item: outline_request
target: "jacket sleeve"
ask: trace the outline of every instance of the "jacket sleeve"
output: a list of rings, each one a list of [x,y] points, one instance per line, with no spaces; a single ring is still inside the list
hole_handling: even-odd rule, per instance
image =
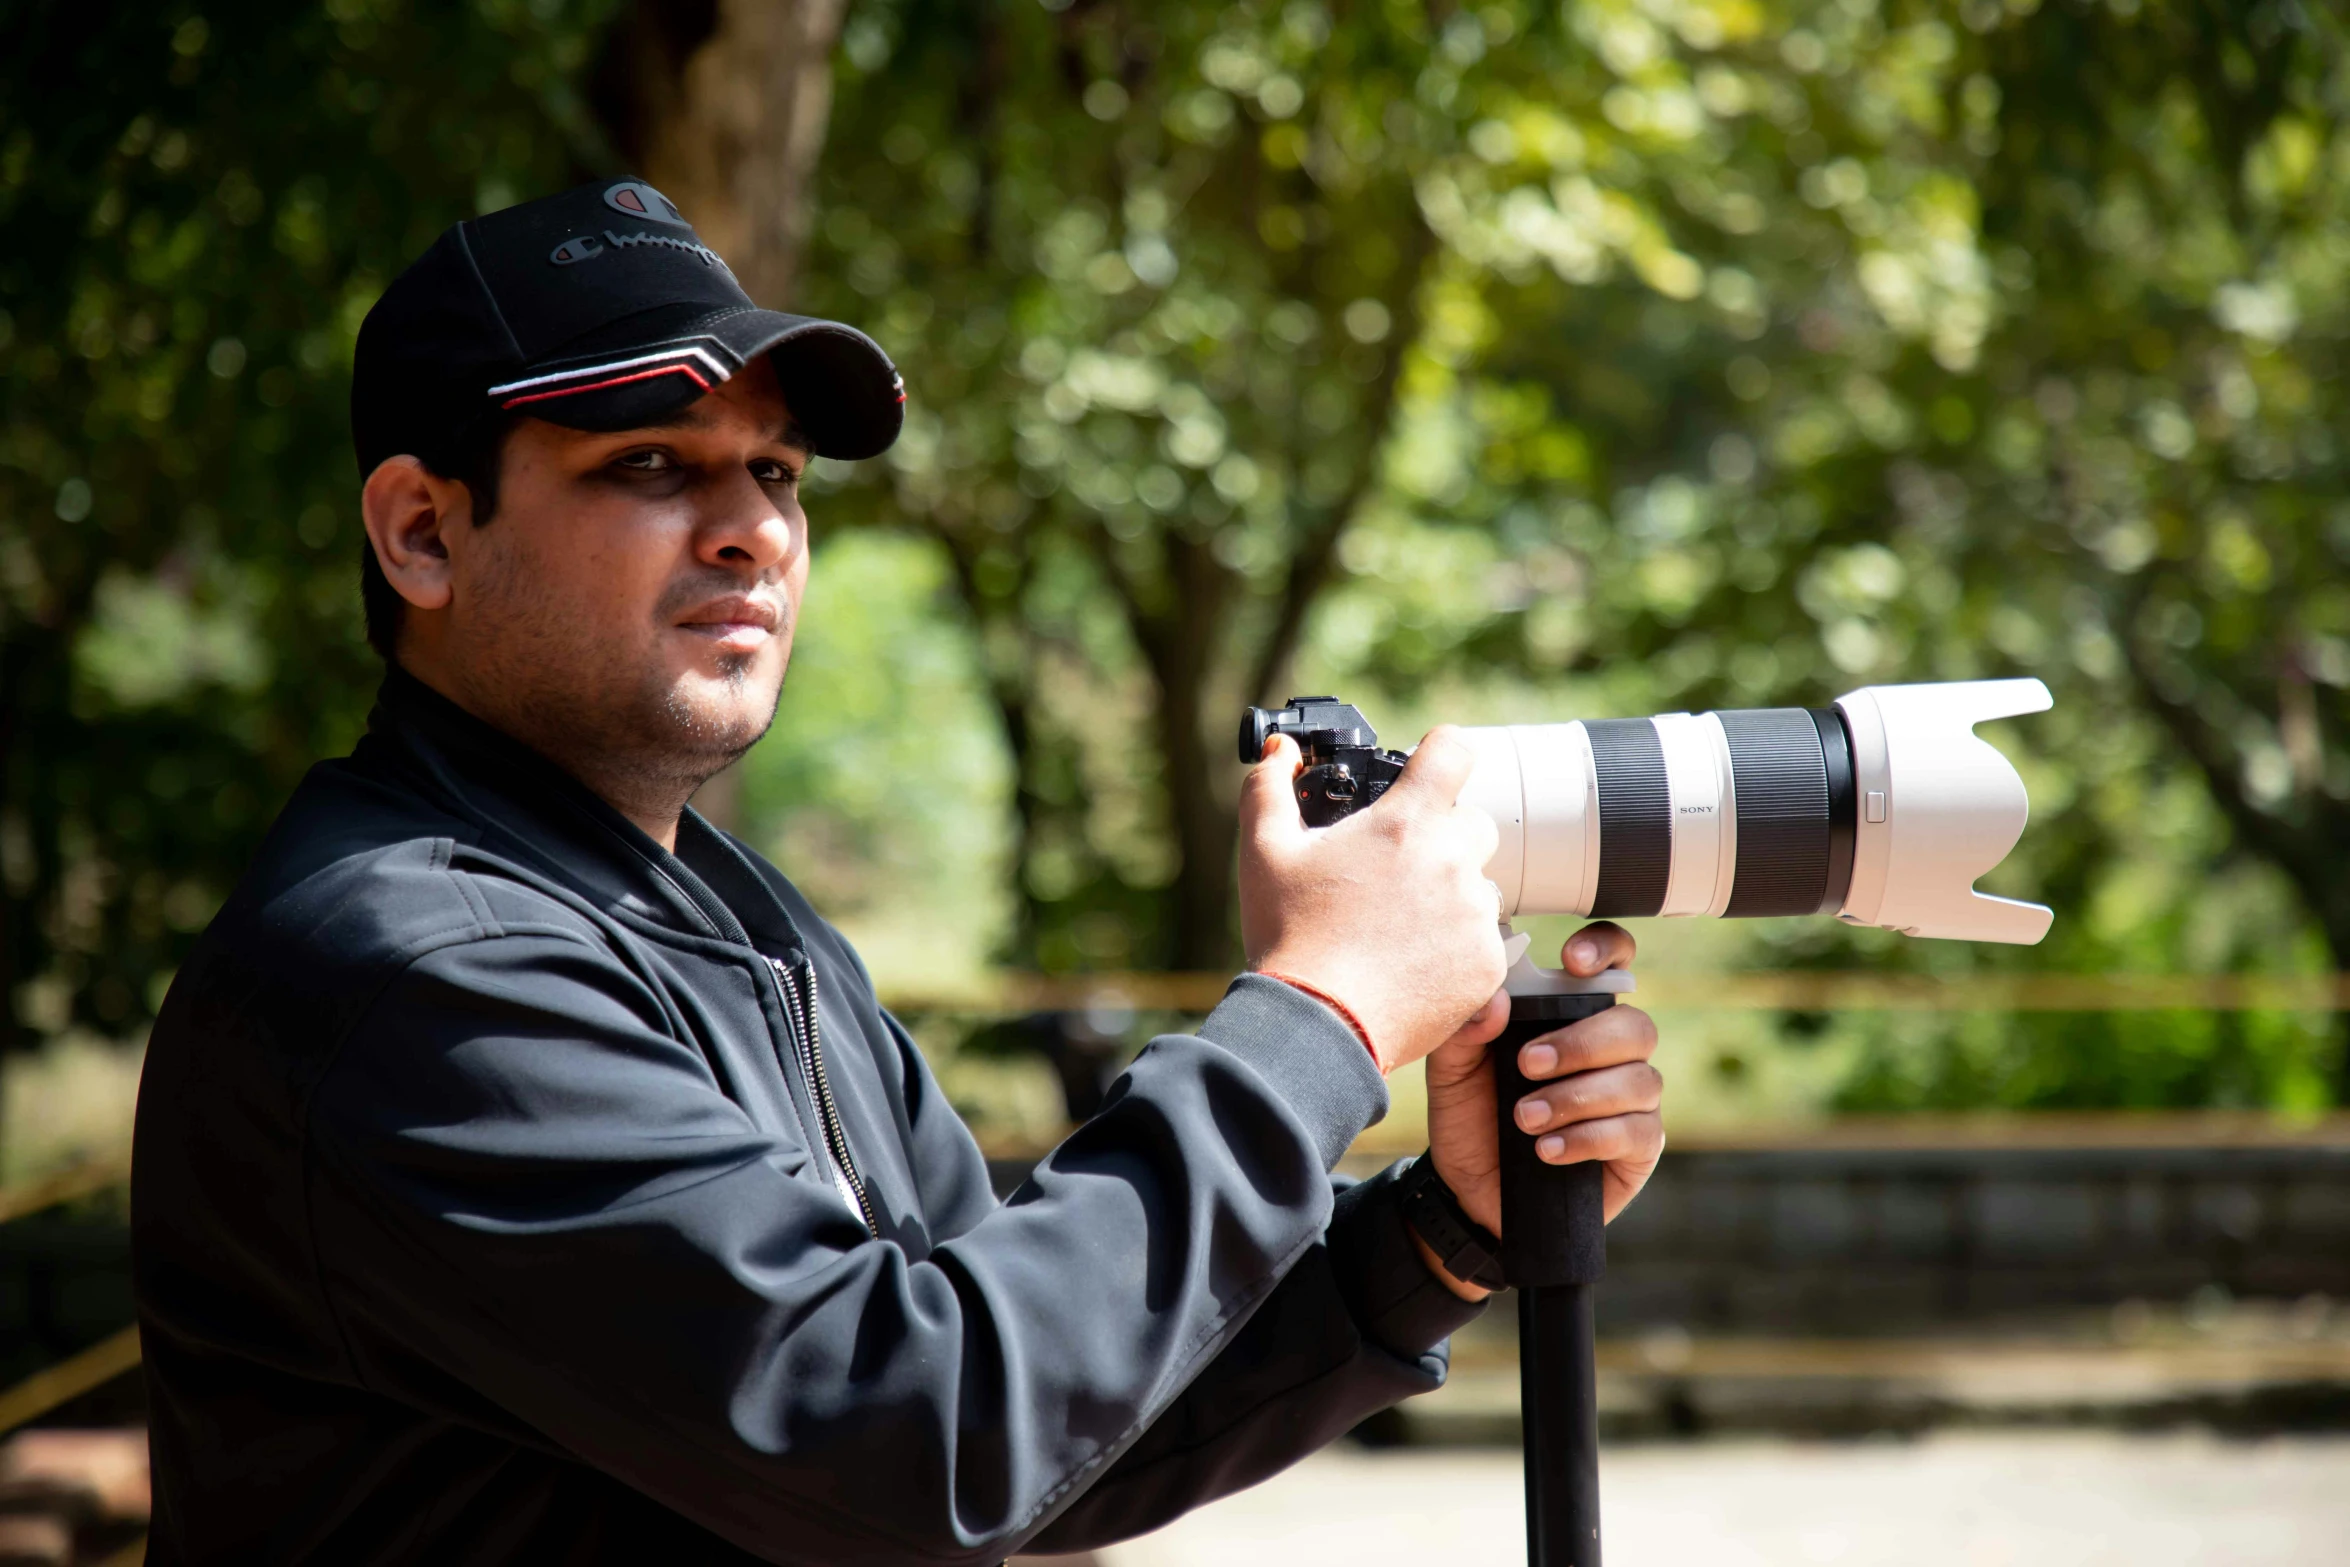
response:
[[[1448,1366],[1447,1336],[1482,1313],[1484,1305],[1464,1302],[1432,1278],[1412,1244],[1393,1193],[1401,1162],[1368,1181],[1340,1188],[1326,1239],[1306,1254],[1212,1364],[1115,1464],[1031,1543],[1037,1551],[1072,1552],[1135,1537],[1209,1501],[1260,1482],[1332,1442],[1368,1415],[1442,1384]]]
[[[1229,1347],[1301,1260],[1327,1256],[1336,1155],[1385,1108],[1384,1085],[1345,1024],[1287,985],[1244,976],[1197,1033],[1153,1040],[1100,1114],[1055,1151],[1017,1195],[921,1259],[873,1237],[831,1187],[802,1177],[809,1151],[763,1133],[725,1096],[649,990],[606,951],[564,934],[505,933],[426,952],[390,982],[312,1092],[308,1121],[311,1240],[355,1380],[397,1399],[536,1435],[772,1562],[999,1562],[1106,1474]],[[1302,1314],[1333,1324],[1327,1289]]]
[[[1485,1309],[1456,1297],[1428,1272],[1402,1219],[1395,1188],[1404,1160],[1365,1182],[1338,1180],[1330,1225],[1237,1334],[1139,1438],[1047,1528],[1028,1542],[1033,1551],[1074,1552],[1133,1538],[1206,1503],[1249,1487],[1328,1445],[1371,1414],[1441,1385],[1448,1367],[1448,1337]],[[978,1223],[995,1205],[977,1144],[946,1102],[910,1036],[883,1014],[905,1085],[910,1147],[922,1179],[922,1204],[942,1236]]]

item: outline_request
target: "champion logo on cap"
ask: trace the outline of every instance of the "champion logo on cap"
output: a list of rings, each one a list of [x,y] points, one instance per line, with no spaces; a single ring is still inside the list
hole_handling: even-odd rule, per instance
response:
[[[605,189],[603,199],[607,206],[626,215],[681,227],[689,227],[676,205],[647,183],[632,180],[617,183]]]
[[[569,265],[589,259],[602,253],[605,247],[603,241],[593,236],[580,236],[565,241],[551,252],[549,260],[557,266]]]

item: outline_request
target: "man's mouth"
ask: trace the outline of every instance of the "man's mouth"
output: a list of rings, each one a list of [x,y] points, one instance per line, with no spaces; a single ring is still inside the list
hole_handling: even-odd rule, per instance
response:
[[[681,630],[708,639],[716,651],[738,655],[755,652],[775,636],[783,620],[780,608],[769,600],[745,595],[732,595],[706,602],[690,611],[676,623]]]

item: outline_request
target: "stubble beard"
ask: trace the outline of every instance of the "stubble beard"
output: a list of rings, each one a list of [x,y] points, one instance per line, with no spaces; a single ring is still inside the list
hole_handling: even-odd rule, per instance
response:
[[[579,621],[542,601],[508,599],[514,656],[493,679],[501,726],[553,761],[638,823],[673,821],[702,784],[745,754],[772,725],[778,702],[746,703],[757,654],[727,654],[716,660],[717,683],[678,680],[669,674],[659,641],[678,609],[713,596],[709,582],[674,587],[653,619],[653,643],[633,652],[617,639],[579,636]],[[786,648],[793,628],[788,619],[775,633]],[[707,702],[694,700],[697,685]]]
[[[601,721],[594,725],[593,757],[581,756],[578,769],[596,774],[601,793],[630,796],[664,818],[679,812],[708,779],[740,759],[771,727],[777,705],[771,700],[762,712],[745,706],[754,656],[726,655],[717,662],[718,687],[666,680],[657,666],[650,667],[636,694],[624,704],[599,704]]]
[[[753,655],[721,655],[716,670],[732,716],[723,720],[695,710],[681,685],[671,684],[660,695],[663,728],[670,743],[665,749],[679,760],[678,778],[690,777],[695,787],[740,758],[771,728],[777,705],[771,701],[763,718],[740,710],[754,660]]]

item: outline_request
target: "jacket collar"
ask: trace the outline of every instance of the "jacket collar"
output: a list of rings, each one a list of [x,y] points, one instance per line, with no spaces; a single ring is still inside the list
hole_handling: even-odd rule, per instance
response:
[[[478,823],[488,845],[531,862],[536,869],[586,897],[689,932],[752,945],[779,956],[797,954],[803,945],[791,917],[743,848],[689,807],[684,814],[674,855],[567,771],[396,665],[386,671],[359,755],[381,745],[451,810]]]

